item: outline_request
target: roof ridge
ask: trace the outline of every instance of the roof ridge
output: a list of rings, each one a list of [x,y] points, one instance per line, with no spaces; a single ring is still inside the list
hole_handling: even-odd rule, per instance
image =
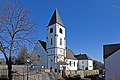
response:
[[[104,53],[104,59],[105,59],[120,49],[120,44],[109,44],[107,45],[103,45]]]
[[[75,57],[79,60],[93,60],[86,54],[78,54],[80,55],[75,55]]]

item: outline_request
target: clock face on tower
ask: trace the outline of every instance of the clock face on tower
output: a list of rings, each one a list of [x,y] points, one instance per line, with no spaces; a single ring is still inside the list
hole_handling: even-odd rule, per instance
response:
[[[58,61],[64,61],[64,56],[60,55],[56,58],[58,58]]]

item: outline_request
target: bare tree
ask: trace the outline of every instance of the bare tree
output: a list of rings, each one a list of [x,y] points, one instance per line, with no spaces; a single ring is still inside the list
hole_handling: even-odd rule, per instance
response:
[[[6,64],[8,65],[8,74],[9,80],[12,80],[12,65],[11,58],[13,54],[14,52],[15,54],[15,52],[19,46],[26,44],[28,41],[30,44],[32,39],[33,41],[33,36],[32,36],[34,33],[35,27],[34,29],[35,21],[30,17],[29,10],[29,9],[25,8],[27,7],[22,4],[22,2],[21,4],[19,0],[12,0],[12,2],[8,0],[6,0],[6,1],[2,6],[0,10],[0,46],[1,44],[0,49],[0,51],[3,53],[6,60]]]

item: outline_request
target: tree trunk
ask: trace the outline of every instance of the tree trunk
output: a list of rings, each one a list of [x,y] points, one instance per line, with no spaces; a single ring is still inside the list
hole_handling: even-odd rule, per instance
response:
[[[9,80],[12,80],[12,66],[11,57],[9,57],[8,70],[8,76]]]

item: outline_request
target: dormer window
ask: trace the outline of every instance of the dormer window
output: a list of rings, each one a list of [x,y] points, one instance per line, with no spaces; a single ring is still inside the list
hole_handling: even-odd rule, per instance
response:
[[[60,27],[59,31],[62,35],[62,29]]]
[[[53,33],[53,28],[51,28],[50,31],[50,33]]]

